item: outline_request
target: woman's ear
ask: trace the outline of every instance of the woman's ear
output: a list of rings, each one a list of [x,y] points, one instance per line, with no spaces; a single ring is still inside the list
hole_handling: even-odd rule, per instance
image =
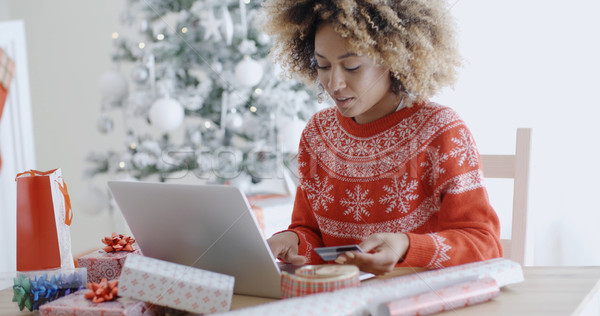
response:
[[[405,92],[405,89],[403,84],[400,79],[396,78],[390,69],[390,83],[391,81],[390,90],[395,94],[400,94],[401,92]]]

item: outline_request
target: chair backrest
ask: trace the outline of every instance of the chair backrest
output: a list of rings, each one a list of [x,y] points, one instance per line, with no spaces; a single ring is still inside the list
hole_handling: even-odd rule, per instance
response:
[[[511,235],[511,239],[502,239],[501,242],[504,249],[504,257],[515,261],[523,265],[525,264],[527,237],[528,192],[529,180],[530,153],[531,141],[531,128],[517,128],[516,149],[514,155],[481,155],[483,173],[485,178],[510,178],[514,179],[513,205]]]

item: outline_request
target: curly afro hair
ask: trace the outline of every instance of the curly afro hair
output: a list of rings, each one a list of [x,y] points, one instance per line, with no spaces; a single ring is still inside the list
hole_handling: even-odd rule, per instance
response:
[[[318,24],[322,22],[331,23],[335,31],[346,40],[353,53],[368,56],[380,64],[390,66],[391,72],[392,86],[391,90],[395,93],[405,92],[413,95],[418,100],[425,100],[434,95],[446,86],[450,86],[455,82],[457,69],[461,65],[454,34],[454,25],[449,15],[447,3],[443,0],[266,0],[263,4],[263,13],[262,30],[273,38],[274,44],[271,54],[288,75],[298,75],[307,85],[313,85],[317,80],[316,62],[314,56],[314,39]]]

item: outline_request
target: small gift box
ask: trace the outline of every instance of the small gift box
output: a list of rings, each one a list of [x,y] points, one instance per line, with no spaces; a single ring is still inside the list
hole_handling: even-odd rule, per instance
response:
[[[87,277],[89,282],[99,283],[104,277],[108,280],[118,279],[120,275],[126,259],[129,254],[143,254],[135,243],[135,240],[130,237],[114,234],[110,237],[106,237],[102,240],[106,245],[104,248],[84,256],[77,259],[78,266],[87,268]]]
[[[234,277],[155,259],[136,255],[128,256],[119,281],[119,295],[157,304],[194,313],[212,313],[228,311],[230,307],[233,293]]]
[[[26,307],[29,311],[37,310],[41,305],[70,294],[86,287],[87,275],[85,268],[67,269],[63,269],[43,270],[37,271],[19,272],[14,279],[13,292],[14,295],[12,301],[17,303],[21,311]]]
[[[95,303],[91,300],[85,298],[85,294],[89,290],[82,290],[70,295],[66,296],[44,305],[39,308],[40,315],[45,316],[71,315],[102,316],[133,315],[142,315],[146,316],[161,315],[165,312],[160,307],[147,303],[127,298],[120,297],[115,300],[99,303]]]

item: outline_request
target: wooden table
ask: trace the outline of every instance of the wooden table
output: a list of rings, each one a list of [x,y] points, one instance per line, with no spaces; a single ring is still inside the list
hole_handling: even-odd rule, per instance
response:
[[[525,282],[504,287],[500,296],[490,302],[439,314],[437,315],[458,315],[462,316],[479,315],[579,315],[586,311],[592,311],[591,315],[600,315],[600,267],[524,267]],[[28,315],[29,313],[19,312],[16,303],[11,302],[12,296],[12,288],[0,290],[0,315]],[[234,295],[232,303],[232,309],[236,309],[271,302],[271,299],[240,295]],[[405,268],[397,268],[394,272],[386,277],[391,277],[415,272],[414,270]]]

